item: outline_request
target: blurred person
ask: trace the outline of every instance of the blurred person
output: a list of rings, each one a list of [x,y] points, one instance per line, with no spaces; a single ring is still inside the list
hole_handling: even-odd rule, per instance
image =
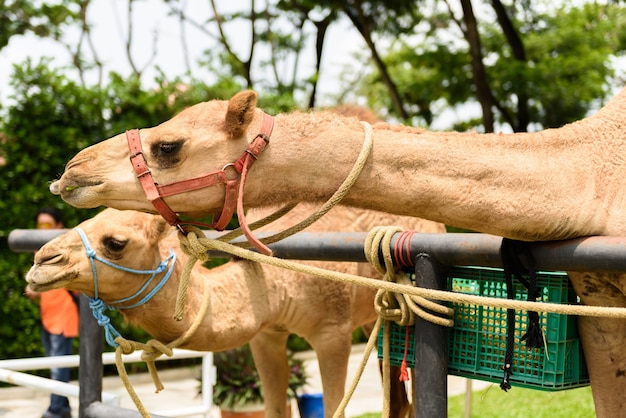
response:
[[[73,340],[78,336],[79,326],[79,315],[77,301],[78,295],[65,289],[57,289],[40,293],[34,291],[27,286],[24,293],[30,299],[39,301],[42,328],[41,329],[42,341],[46,356],[73,355]],[[60,211],[54,208],[42,208],[37,212],[36,223],[38,229],[60,229],[65,227]],[[43,413],[42,418],[71,418],[71,409],[68,397],[51,394],[49,408]],[[70,381],[70,368],[51,368],[51,379],[66,382]]]

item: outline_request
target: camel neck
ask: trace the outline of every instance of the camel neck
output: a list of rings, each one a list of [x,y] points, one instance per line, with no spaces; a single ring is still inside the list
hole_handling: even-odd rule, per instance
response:
[[[592,137],[603,120],[589,118],[563,128],[523,134],[490,134],[435,132],[379,124],[374,126],[374,148],[362,173],[343,203],[348,205],[403,215],[419,216],[452,225],[519,239],[532,240],[539,238],[562,239],[580,234],[581,227],[587,235],[601,233],[597,215],[599,201],[593,196],[598,190],[589,174],[596,171],[599,146]],[[246,189],[248,204],[254,206],[291,201],[322,201],[331,195],[349,172],[363,142],[363,129],[356,119],[329,116],[326,112],[293,113],[277,118],[269,155],[259,160],[256,174],[250,176],[249,183],[255,177],[264,181]]]

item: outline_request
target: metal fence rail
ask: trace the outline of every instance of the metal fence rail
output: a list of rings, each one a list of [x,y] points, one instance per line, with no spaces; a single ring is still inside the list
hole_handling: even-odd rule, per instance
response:
[[[59,395],[78,398],[82,390],[81,386],[57,381],[25,373],[23,371],[48,369],[55,367],[64,367],[71,368],[78,367],[80,363],[80,355],[0,360],[0,381],[15,385],[35,388]],[[202,357],[202,381],[203,405],[191,408],[179,408],[160,412],[164,416],[183,416],[199,414],[208,414],[212,405],[211,397],[215,376],[212,353],[180,349],[174,349],[171,357],[160,356],[156,361],[162,361]],[[101,406],[90,408],[83,416],[92,418],[103,417],[140,417],[136,411],[123,410],[119,407],[120,401],[119,395],[102,391],[98,402]],[[141,362],[142,351],[137,351],[129,355],[124,355],[124,361],[128,363]],[[103,364],[109,365],[115,363],[115,352],[102,353],[101,360]],[[86,369],[86,374],[94,374],[93,370]],[[117,411],[114,415],[111,411]]]
[[[529,243],[538,269],[549,271],[622,272],[626,271],[626,237],[588,237],[560,241]],[[410,256],[412,260],[420,253],[430,254],[439,263],[445,265],[471,265],[491,267],[501,267],[500,253],[501,237],[485,234],[472,233],[466,234],[442,234],[420,233],[412,236],[410,242]],[[367,233],[321,232],[301,232],[269,246],[277,257],[288,259],[366,262],[363,247]],[[36,250],[47,241],[68,230],[18,230],[11,231],[8,238],[9,246],[15,252],[31,252]],[[209,237],[215,238],[221,234],[210,231],[204,233]],[[216,257],[229,257],[229,254],[209,253]],[[391,247],[396,246],[397,234],[391,242]],[[259,238],[272,233],[258,233]]]

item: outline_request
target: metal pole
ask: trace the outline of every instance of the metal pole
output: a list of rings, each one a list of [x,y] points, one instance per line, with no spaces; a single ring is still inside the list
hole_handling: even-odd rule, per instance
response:
[[[530,243],[530,247],[539,270],[552,271],[608,272],[620,273],[626,271],[626,237],[608,237],[596,236],[559,241]],[[502,267],[499,252],[502,238],[493,235],[473,233],[467,234],[444,234],[418,233],[410,239],[410,255],[413,259],[418,253],[428,253],[440,263],[447,266],[460,265],[468,265],[492,267]],[[364,232],[350,233],[323,232],[302,232],[268,246],[273,250],[276,257],[288,259],[366,262],[362,247],[368,234]],[[54,236],[61,234],[65,230],[12,230],[8,238],[9,247],[15,252],[31,252],[36,250]],[[208,252],[211,257],[230,257],[230,255],[216,252]],[[205,235],[214,238],[222,234],[208,230]],[[398,233],[391,241],[391,247],[395,249]],[[258,233],[261,238],[273,233]]]
[[[416,344],[415,349],[415,377],[414,382],[415,418],[447,418],[447,331],[446,327],[434,324],[418,317],[415,321]],[[421,253],[415,259],[415,285],[423,288],[440,289],[447,289],[445,269],[433,258],[429,254]]]
[[[102,398],[101,396],[103,385],[102,381],[103,375],[103,367],[102,356],[104,339],[102,330],[95,319],[89,306],[89,298],[82,293],[79,298],[80,324],[80,344],[79,353],[80,357],[79,366],[79,418],[87,418],[87,409],[93,402],[101,402]]]

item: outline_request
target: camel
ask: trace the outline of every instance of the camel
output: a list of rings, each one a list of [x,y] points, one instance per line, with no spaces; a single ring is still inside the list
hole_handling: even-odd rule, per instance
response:
[[[626,171],[624,163],[626,94],[626,88],[594,115],[563,127],[534,133],[494,134],[436,132],[381,123],[373,126],[373,148],[360,175],[342,202],[346,205],[403,215],[420,217],[455,226],[525,241],[557,240],[594,235],[617,236],[626,235],[626,190],[622,186]],[[332,111],[278,113],[264,150],[256,155],[256,162],[250,167],[242,193],[244,206],[251,208],[296,201],[319,202],[329,197],[347,175],[364,141],[364,130],[357,118],[343,117]],[[244,90],[227,101],[212,101],[196,104],[160,125],[138,131],[150,175],[161,185],[195,177],[224,167],[231,179],[235,174],[229,169],[257,134],[267,130],[265,113],[256,106],[256,93]],[[50,190],[75,207],[106,206],[155,212],[151,202],[143,193],[140,181],[130,165],[126,134],[120,134],[82,150],[69,161],[61,178],[51,184]],[[579,324],[598,418],[626,415],[626,351],[622,349],[626,336],[626,320],[581,317]],[[568,275],[581,301],[588,305],[626,307],[626,274],[572,273]],[[172,211],[194,217],[221,211],[226,195],[225,187],[217,185],[162,197]]]
[[[266,417],[284,417],[286,412],[288,373],[286,346],[288,334],[295,333],[305,338],[317,353],[323,385],[325,414],[331,417],[343,397],[353,328],[368,325],[376,319],[373,302],[375,292],[363,287],[337,283],[246,260],[232,260],[214,269],[206,269],[196,262],[187,294],[186,315],[180,322],[172,318],[181,272],[187,256],[180,250],[177,236],[162,217],[135,211],[106,210],[79,225],[96,255],[127,269],[151,270],[173,250],[177,258],[169,280],[146,304],[126,309],[158,284],[162,275],[156,277],[141,295],[119,304],[113,302],[135,294],[149,278],[148,274],[139,275],[96,262],[99,298],[114,307],[118,307],[127,321],[141,327],[160,342],[168,343],[178,338],[189,328],[201,306],[204,285],[210,287],[210,308],[199,329],[181,348],[203,351],[223,351],[249,342],[264,389]],[[63,287],[94,297],[94,279],[91,265],[78,232],[74,229],[45,244],[36,254],[33,266],[25,277],[29,287],[39,292]],[[315,229],[337,228],[337,220],[348,231],[360,229],[360,225],[380,224],[401,218],[338,206]],[[368,264],[358,263],[308,262],[315,265],[346,272],[379,276]],[[411,218],[403,222],[424,232],[444,232],[442,224]],[[396,400],[393,416],[402,417],[408,413],[408,402],[398,386],[392,393],[405,398]],[[286,218],[308,209],[304,207]]]

